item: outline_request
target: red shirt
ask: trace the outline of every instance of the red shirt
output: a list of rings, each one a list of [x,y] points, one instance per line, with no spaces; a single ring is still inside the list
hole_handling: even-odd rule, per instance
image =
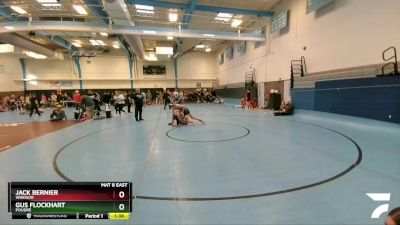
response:
[[[81,101],[81,97],[80,93],[76,93],[73,95],[73,99],[74,103],[80,103]]]

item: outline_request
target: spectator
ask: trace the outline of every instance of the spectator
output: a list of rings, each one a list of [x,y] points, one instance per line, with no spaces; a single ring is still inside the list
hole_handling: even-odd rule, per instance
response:
[[[106,108],[107,110],[111,108],[110,107],[112,97],[109,92],[105,92],[103,96],[103,99],[102,99],[106,106]]]
[[[173,103],[177,103],[179,99],[177,98],[179,98],[179,94],[177,90],[178,89],[175,89],[172,95],[173,99]]]
[[[286,102],[286,104],[283,100],[280,107],[280,110],[276,111],[274,111],[272,112],[274,116],[288,115],[292,115],[294,110],[294,108],[290,101]]]
[[[35,95],[33,94],[30,99],[30,118],[32,115],[34,110],[40,117],[41,115],[38,108],[38,106],[39,102]]]
[[[142,115],[142,110],[144,102],[144,98],[145,99],[142,93],[140,93],[140,89],[136,89],[136,92],[134,96],[135,108],[135,117],[136,121],[143,120]]]
[[[81,104],[85,106],[86,108],[87,119],[91,119],[93,118],[93,114],[94,106],[95,104],[93,100],[90,96],[86,95],[82,95],[81,98]]]
[[[148,102],[148,104],[151,104],[152,98],[152,94],[150,90],[148,90],[146,95]]]
[[[81,102],[81,96],[78,90],[75,90],[75,93],[73,95],[73,100],[76,110],[78,110],[78,108]]]
[[[57,102],[57,96],[54,92],[52,93],[50,99],[51,97],[51,106],[56,106]]]
[[[170,103],[170,95],[169,91],[164,91],[163,95],[162,99],[163,97],[164,105],[164,110],[166,110],[166,106]]]
[[[126,101],[128,109],[128,113],[131,113],[131,108],[133,101],[134,96],[132,90],[127,96],[127,101]]]
[[[121,111],[126,112],[123,109],[124,104],[125,106],[125,98],[122,92],[119,92],[116,96],[116,106],[117,112],[120,116],[121,115]]]
[[[41,107],[46,108],[47,100],[47,98],[45,94],[43,93],[41,97],[41,99],[40,103]]]
[[[53,121],[59,121],[65,119],[67,119],[65,112],[62,108],[64,107],[61,105],[57,105],[55,110],[53,110],[52,114],[50,116],[50,120]]]

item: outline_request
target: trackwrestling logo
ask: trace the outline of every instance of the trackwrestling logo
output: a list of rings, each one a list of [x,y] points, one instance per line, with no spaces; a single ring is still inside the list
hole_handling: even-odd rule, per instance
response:
[[[374,201],[381,202],[389,202],[390,200],[390,193],[366,193],[366,195]],[[389,210],[389,204],[387,203],[388,204],[383,204],[378,206],[372,213],[370,218],[371,218],[375,219],[380,218],[381,215]]]

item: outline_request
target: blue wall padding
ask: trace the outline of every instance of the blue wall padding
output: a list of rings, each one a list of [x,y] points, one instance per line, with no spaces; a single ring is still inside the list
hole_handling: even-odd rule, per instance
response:
[[[371,78],[355,79],[316,82],[314,96],[313,106],[310,106],[311,102],[310,100],[312,91],[300,91],[303,89],[292,89],[292,100],[296,108],[306,109],[334,113],[367,118],[398,123],[400,123],[400,76],[384,76]]]
[[[314,106],[315,90],[313,89],[308,88],[306,89],[293,89],[291,92],[291,100],[296,108],[311,110],[314,110]]]

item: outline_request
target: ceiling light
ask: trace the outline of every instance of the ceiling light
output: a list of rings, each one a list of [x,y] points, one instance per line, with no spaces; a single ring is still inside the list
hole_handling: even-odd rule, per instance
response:
[[[154,52],[149,52],[144,58],[149,61],[157,61],[158,60]]]
[[[108,36],[108,33],[104,32],[100,32],[100,35],[104,36]]]
[[[4,28],[9,30],[13,30],[16,29],[12,26],[6,26]]]
[[[173,54],[173,47],[156,47],[156,54],[171,55]]]
[[[26,14],[27,12],[25,10],[18,6],[10,6],[11,9],[20,14]]]
[[[0,53],[5,53],[14,52],[14,46],[9,44],[0,44]]]
[[[119,49],[121,47],[117,44],[113,44],[112,46],[116,49]]]
[[[23,53],[30,57],[37,59],[43,59],[48,57],[44,55],[43,55],[33,52],[29,51],[26,51]]]
[[[62,5],[58,3],[42,3],[42,6],[45,7],[61,7]]]
[[[211,48],[209,47],[205,49],[205,52],[211,52]]]
[[[201,44],[199,44],[194,47],[200,49],[206,48],[205,47],[205,45]]]
[[[203,34],[203,36],[210,37],[215,37],[215,34]]]
[[[242,20],[238,19],[233,19],[231,25],[233,27],[238,27],[242,22]]]
[[[216,17],[215,16],[215,20],[219,21],[228,22],[231,18],[233,15],[234,14],[224,13],[218,13]]]
[[[86,15],[88,14],[87,12],[82,5],[73,5],[73,7],[75,10],[76,11],[80,14],[82,15]]]
[[[169,40],[173,40],[174,37],[172,36],[167,36],[168,41]]]
[[[74,46],[79,48],[83,46],[79,43],[74,42],[74,43],[71,44],[74,45]]]
[[[156,34],[157,32],[156,31],[148,30],[143,30],[143,33],[148,34]]]
[[[153,16],[154,12],[155,11],[141,10],[135,10],[139,13],[148,14],[152,14]]]
[[[215,20],[218,21],[229,22],[230,18],[222,17],[215,17]]]
[[[135,4],[135,8],[141,10],[154,10],[154,7],[152,6],[145,5]]]
[[[58,1],[56,0],[37,0],[37,2],[42,3],[58,3]]]
[[[217,16],[218,17],[231,18],[233,15],[234,14],[224,13],[218,13]]]
[[[107,45],[101,40],[95,40],[91,39],[90,41],[89,39],[90,44],[95,46],[99,46],[99,45],[103,46]]]
[[[169,13],[169,21],[172,22],[176,22],[178,18],[178,14],[176,13]]]

